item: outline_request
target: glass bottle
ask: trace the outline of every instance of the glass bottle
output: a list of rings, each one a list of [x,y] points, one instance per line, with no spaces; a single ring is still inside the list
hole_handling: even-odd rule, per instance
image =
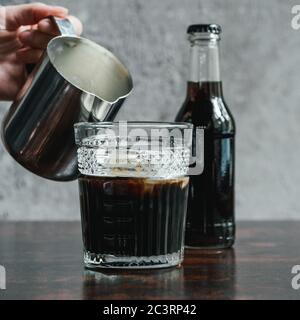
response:
[[[200,127],[204,129],[204,170],[202,174],[190,176],[190,184],[186,228],[185,243],[187,247],[196,248],[224,248],[233,246],[235,235],[234,196],[235,124],[232,114],[224,100],[220,72],[219,47],[221,27],[215,24],[190,25],[187,31],[190,44],[190,67],[186,99],[178,113],[175,120],[193,123],[195,127]]]

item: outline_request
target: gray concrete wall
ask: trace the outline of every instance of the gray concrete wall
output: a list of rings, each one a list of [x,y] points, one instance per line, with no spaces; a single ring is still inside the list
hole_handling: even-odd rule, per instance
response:
[[[188,64],[188,53],[185,32],[188,23],[216,22],[222,25],[224,31],[222,43],[222,71],[225,97],[236,119],[237,129],[236,208],[237,219],[300,219],[300,171],[299,167],[300,149],[300,102],[300,31],[294,31],[289,24],[292,17],[291,8],[295,1],[269,0],[130,0],[89,0],[85,1],[73,0],[63,0],[56,3],[69,7],[72,14],[79,16],[84,23],[86,36],[113,50],[128,66],[133,74],[135,86],[134,92],[120,113],[119,119],[142,120],[172,120],[184,98]],[[57,183],[41,179],[26,171],[13,161],[0,145],[0,219],[79,219],[77,183]],[[0,107],[1,118],[8,106],[2,103]],[[2,4],[23,2],[0,0]],[[50,4],[56,1],[43,1]]]

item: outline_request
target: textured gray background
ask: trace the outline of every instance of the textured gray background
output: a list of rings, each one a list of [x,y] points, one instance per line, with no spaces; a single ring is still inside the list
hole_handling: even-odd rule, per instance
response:
[[[236,119],[237,125],[236,214],[238,219],[273,219],[300,218],[300,196],[299,192],[300,178],[299,162],[300,154],[299,128],[300,112],[300,31],[294,31],[289,24],[292,17],[291,8],[297,1],[267,0],[128,0],[89,0],[85,1],[73,0],[55,2],[70,8],[71,13],[80,17],[84,24],[85,36],[94,40],[114,51],[129,66],[134,79],[135,89],[118,118],[134,120],[172,120],[184,98],[188,64],[188,53],[185,31],[188,24],[192,23],[215,22],[221,24],[224,30],[222,44],[222,70],[225,97]],[[57,183],[41,179],[26,171],[11,159],[0,145],[0,219],[79,219],[77,183]],[[0,103],[0,118],[4,114],[8,104]],[[2,4],[23,2],[0,0]],[[56,1],[43,1],[52,4]]]

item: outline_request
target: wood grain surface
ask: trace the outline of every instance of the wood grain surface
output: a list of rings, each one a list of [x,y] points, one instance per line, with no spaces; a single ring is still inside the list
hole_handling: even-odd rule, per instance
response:
[[[7,290],[0,290],[0,299],[163,299],[300,299],[300,290],[294,290],[291,285],[292,275],[291,270],[293,265],[300,264],[300,222],[291,221],[263,222],[256,222],[243,222],[238,224],[237,241],[233,249],[227,250],[186,250],[184,264],[180,267],[176,268],[136,271],[115,271],[95,272],[84,269],[82,261],[82,248],[80,224],[76,222],[0,222],[0,264],[6,268],[7,278]]]

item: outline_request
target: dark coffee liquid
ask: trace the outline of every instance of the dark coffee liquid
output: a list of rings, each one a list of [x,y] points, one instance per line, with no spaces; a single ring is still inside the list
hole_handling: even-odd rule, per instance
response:
[[[159,180],[136,178],[102,177],[80,176],[79,183],[83,239],[85,250],[96,254],[109,254],[123,256],[152,256],[178,252],[183,244],[184,222],[188,191],[188,177],[165,180]]]
[[[176,118],[176,121],[192,122],[195,126],[204,128],[204,172],[200,175],[190,176],[190,186],[188,203],[187,220],[185,243],[187,246],[200,247],[229,247],[233,245],[235,233],[234,214],[234,141],[235,127],[233,118],[223,99],[221,82],[212,82],[194,83],[190,82],[188,85],[188,91],[187,98]]]

